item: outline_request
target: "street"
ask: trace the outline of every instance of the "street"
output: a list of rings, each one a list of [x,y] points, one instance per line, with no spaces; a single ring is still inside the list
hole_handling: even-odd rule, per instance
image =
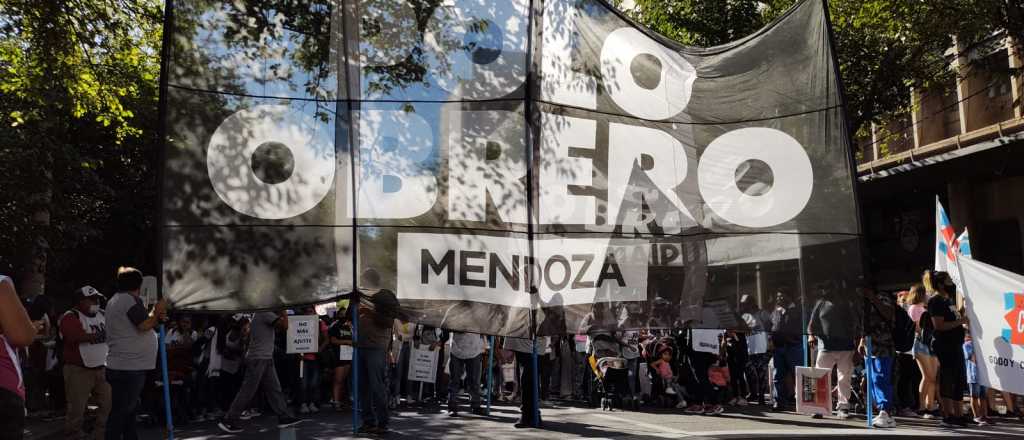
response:
[[[685,415],[679,410],[632,412],[622,411],[604,412],[599,409],[560,406],[543,409],[544,429],[517,429],[512,426],[519,414],[517,406],[492,406],[492,415],[488,417],[462,415],[457,418],[450,417],[438,407],[401,408],[392,414],[392,433],[386,438],[401,439],[499,439],[606,438],[629,439],[692,438],[725,438],[842,437],[849,438],[964,437],[992,438],[1007,436],[1024,437],[1024,424],[1000,418],[997,426],[950,431],[939,428],[937,420],[898,419],[899,427],[895,429],[867,429],[864,419],[855,417],[847,421],[828,419],[817,420],[798,414],[762,412],[758,407],[746,407],[740,412],[729,412],[717,417]],[[265,416],[245,422],[246,432],[237,436],[225,435],[218,430],[215,422],[204,422],[177,429],[175,438],[196,440],[242,438],[266,440],[291,437],[280,436],[273,416]],[[293,438],[316,440],[358,438],[351,433],[350,412],[323,411],[296,427]],[[163,429],[148,429],[141,434],[144,440],[163,439]]]

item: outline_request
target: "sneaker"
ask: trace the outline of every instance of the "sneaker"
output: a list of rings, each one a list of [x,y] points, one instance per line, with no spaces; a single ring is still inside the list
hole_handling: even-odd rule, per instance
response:
[[[740,397],[739,399],[738,397],[736,404],[739,406],[747,406],[749,405],[749,401],[746,399],[742,397]]]
[[[285,428],[293,426],[299,424],[305,420],[300,418],[294,417],[285,416],[278,419],[278,428]]]
[[[872,422],[872,426],[879,428],[893,428],[897,425],[894,420],[887,411],[880,411],[878,415],[874,419]]]
[[[687,407],[688,406],[686,401],[685,400],[681,400],[675,407],[677,409],[686,409]]]
[[[260,415],[258,411],[252,410],[244,410],[239,417],[240,420],[246,421],[259,416]]]
[[[979,426],[987,426],[990,424],[989,423],[985,418],[981,417],[977,417],[973,419],[974,423],[978,425]]]
[[[457,410],[451,409],[449,411],[449,417],[459,417],[459,414]]]
[[[849,419],[850,415],[847,409],[839,409],[836,414],[836,417],[840,420],[844,420]]]
[[[820,413],[815,413],[810,416],[814,419],[822,419],[824,416]]]
[[[243,432],[244,430],[242,427],[230,421],[223,420],[218,423],[218,428],[222,431],[229,434],[237,434]]]
[[[320,408],[316,405],[314,403],[310,403],[309,405],[309,409],[311,413],[318,413],[320,410]]]
[[[925,411],[921,411],[917,413],[919,417],[926,420],[931,420],[936,418],[931,412]]]
[[[903,408],[897,413],[898,417],[902,417],[911,418],[918,416],[916,412],[908,408]]]
[[[706,415],[715,416],[720,415],[724,413],[724,408],[719,405],[715,405],[709,409],[706,409],[705,412]]]
[[[736,406],[738,402],[738,398],[735,398],[735,397],[728,401],[727,405],[734,406]]]
[[[673,388],[671,387],[666,387],[665,389],[665,393],[669,395],[674,395],[676,394]]]
[[[299,410],[299,413],[302,414],[309,414],[310,412],[310,410],[307,404],[303,403],[305,404],[302,404]]]
[[[699,405],[692,405],[687,408],[686,407],[685,413],[702,415],[705,411],[703,406]]]

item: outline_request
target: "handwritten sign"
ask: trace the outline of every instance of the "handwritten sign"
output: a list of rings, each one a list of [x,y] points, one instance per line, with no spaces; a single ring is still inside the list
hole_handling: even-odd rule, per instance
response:
[[[345,361],[349,361],[353,360],[353,347],[348,345],[338,345],[339,356],[339,360]]]
[[[411,352],[411,359],[408,376],[408,380],[430,383],[435,383],[436,375],[438,360],[438,351],[434,351],[423,349],[413,348]]]
[[[319,343],[319,324],[317,315],[294,315],[288,317],[287,345],[286,350],[288,354],[299,353],[314,353],[318,351]]]

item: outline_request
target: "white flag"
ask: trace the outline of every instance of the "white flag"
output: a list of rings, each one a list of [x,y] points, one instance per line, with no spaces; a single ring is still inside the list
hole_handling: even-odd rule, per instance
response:
[[[1000,269],[970,258],[962,258],[960,263],[965,283],[966,306],[974,345],[978,383],[991,388],[1018,394],[1024,393],[1024,276]]]

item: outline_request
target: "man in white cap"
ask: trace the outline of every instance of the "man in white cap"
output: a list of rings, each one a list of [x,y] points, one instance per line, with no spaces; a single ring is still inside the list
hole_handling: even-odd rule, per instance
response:
[[[82,431],[83,416],[90,398],[94,397],[98,409],[92,437],[97,440],[104,439],[106,424],[111,405],[111,389],[106,379],[105,369],[108,351],[106,340],[106,325],[104,313],[100,309],[101,293],[91,286],[84,286],[74,292],[75,307],[64,314],[60,320],[60,334],[63,341],[63,373],[67,404],[67,411],[64,434],[66,439],[79,439],[85,437]]]

